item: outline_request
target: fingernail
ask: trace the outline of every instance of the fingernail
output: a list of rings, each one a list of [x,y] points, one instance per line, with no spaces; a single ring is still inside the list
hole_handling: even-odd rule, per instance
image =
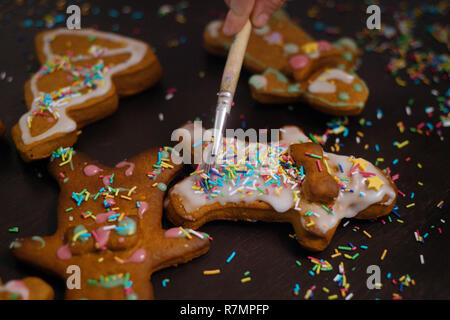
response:
[[[263,13],[258,16],[257,16],[255,20],[255,24],[259,27],[263,27],[267,22],[269,19],[269,15],[265,13]]]

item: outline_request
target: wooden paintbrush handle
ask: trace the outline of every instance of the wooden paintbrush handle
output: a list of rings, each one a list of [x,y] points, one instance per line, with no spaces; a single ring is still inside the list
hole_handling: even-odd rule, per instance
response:
[[[251,31],[251,24],[249,20],[248,20],[242,30],[236,35],[234,40],[229,51],[223,75],[220,90],[230,92],[233,98],[237,84],[242,66],[246,50]]]

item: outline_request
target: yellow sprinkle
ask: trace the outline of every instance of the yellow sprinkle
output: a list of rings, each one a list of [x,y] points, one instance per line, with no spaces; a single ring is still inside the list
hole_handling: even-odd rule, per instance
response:
[[[87,233],[86,232],[86,230],[81,230],[83,231],[80,231],[73,236],[72,238],[72,242],[75,242],[81,234]]]
[[[66,164],[71,162],[72,158],[72,152],[73,154],[72,150],[69,154],[69,156],[67,160],[59,164],[59,166],[64,166]]]
[[[423,186],[423,183],[420,181],[418,181],[418,185]]]
[[[400,149],[404,147],[409,144],[409,140],[405,140],[404,142],[400,143],[399,142],[396,146]]]
[[[104,258],[102,257],[98,259],[99,264],[100,263],[103,262]]]
[[[251,281],[251,277],[248,277],[241,279],[241,283],[245,283]]]
[[[124,213],[121,213],[118,219],[118,221],[121,221],[125,215]]]
[[[333,258],[335,258],[341,256],[341,253],[339,252],[337,253],[336,253],[330,256]]]
[[[88,201],[90,194],[89,192],[86,192],[86,195],[84,200],[87,201]]]
[[[311,289],[308,289],[304,297],[305,299],[309,299],[311,295],[312,292]]]
[[[387,253],[387,249],[385,249],[382,254],[381,256],[381,260],[385,260],[384,259]]]
[[[422,165],[419,163],[417,163],[417,167],[420,168],[422,168]]]
[[[115,255],[114,260],[115,260],[120,263],[121,263],[121,264],[125,262],[120,258],[116,256]]]
[[[363,230],[363,232],[368,238],[372,238],[372,237],[367,231]]]
[[[118,196],[119,190],[118,188],[115,193],[115,196]]]
[[[110,210],[115,211],[116,211],[120,209],[119,207],[115,207]]]
[[[334,300],[338,298],[338,295],[334,294],[336,295],[332,295],[328,297],[328,300]]]
[[[344,257],[348,259],[352,259],[352,256],[348,254],[344,254]]]
[[[404,221],[402,220],[398,219],[396,220],[400,223],[404,223]]]
[[[181,231],[185,234],[188,239],[192,239],[192,237],[185,229],[180,226],[181,227],[179,227]]]
[[[158,183],[156,181],[153,185],[152,183],[152,187],[156,187]]]
[[[439,207],[445,202],[443,200],[441,201],[437,204],[437,207]]]
[[[327,293],[329,293],[330,292],[328,288],[324,287],[323,286],[322,290]]]
[[[405,206],[407,207],[405,208],[409,208],[415,206],[415,203],[411,203]]]
[[[203,273],[205,275],[214,275],[219,274],[221,273],[220,269],[217,269],[213,270],[204,270]]]
[[[130,196],[132,192],[134,192],[136,190],[137,186],[133,186],[129,191],[127,195]]]
[[[127,200],[132,200],[132,198],[127,196],[121,195],[120,197]]]
[[[398,85],[404,87],[406,86],[406,82],[400,78],[398,77],[396,77],[395,80]]]
[[[306,223],[306,227],[310,227],[314,225],[315,224],[314,221],[311,220],[307,225]]]
[[[331,174],[331,172],[327,162],[326,159],[323,159],[324,164],[325,163],[327,170],[328,173]]]

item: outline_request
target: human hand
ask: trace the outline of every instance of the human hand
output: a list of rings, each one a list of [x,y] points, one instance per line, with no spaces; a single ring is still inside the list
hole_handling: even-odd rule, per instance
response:
[[[254,27],[261,28],[265,25],[273,13],[279,9],[284,4],[285,0],[224,0],[230,9],[227,15],[223,28],[223,33],[228,36],[234,35],[242,29],[249,17]]]

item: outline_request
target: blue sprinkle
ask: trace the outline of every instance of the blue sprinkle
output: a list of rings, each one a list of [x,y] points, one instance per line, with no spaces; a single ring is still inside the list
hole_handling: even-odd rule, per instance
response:
[[[133,13],[132,16],[133,19],[136,20],[142,19],[143,15],[143,13],[139,11],[137,11]]]
[[[111,9],[108,14],[109,16],[113,18],[117,18],[119,16],[119,12],[117,10]]]
[[[234,258],[236,254],[234,250],[228,258],[227,257],[226,263],[228,263]]]

